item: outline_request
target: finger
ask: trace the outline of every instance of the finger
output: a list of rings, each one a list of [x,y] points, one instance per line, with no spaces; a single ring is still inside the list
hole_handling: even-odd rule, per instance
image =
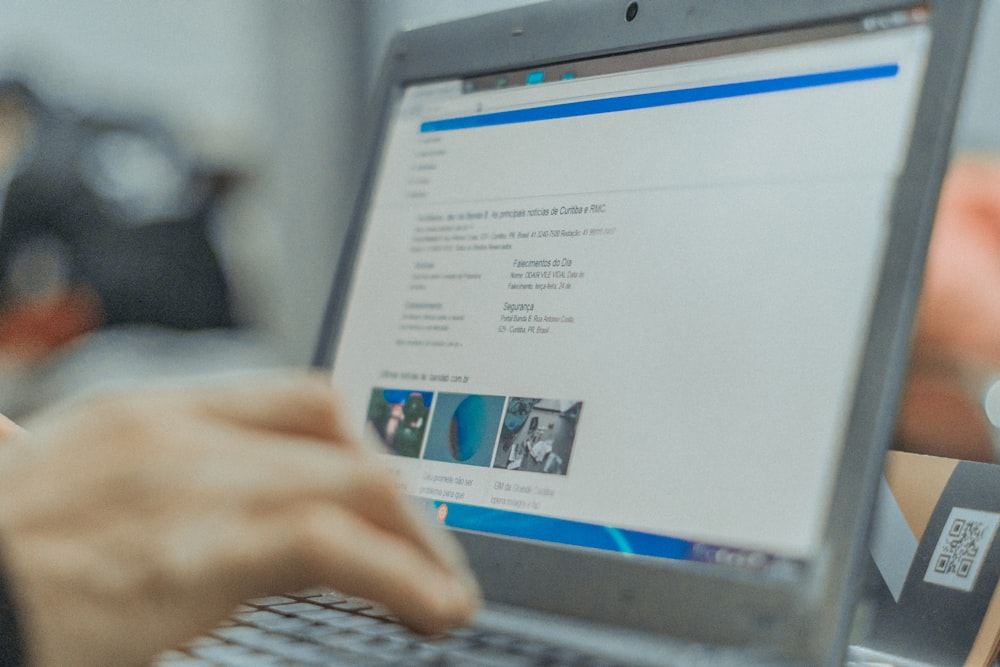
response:
[[[189,396],[192,406],[206,412],[215,419],[255,429],[314,437],[321,440],[359,449],[358,441],[349,431],[339,408],[339,401],[327,376],[317,374],[295,374],[255,375],[239,386],[228,386]]]
[[[471,579],[463,553],[453,537],[434,525],[417,511],[402,492],[380,455],[323,446],[322,442],[310,438],[216,425],[210,432],[192,433],[191,437],[207,437],[217,443],[232,442],[232,448],[215,447],[216,457],[202,466],[202,477],[227,481],[227,495],[231,501],[266,512],[306,502],[321,502],[345,506],[380,528],[411,542],[427,556],[458,576]],[[239,461],[252,468],[245,471],[236,466],[230,454],[237,446],[240,451]]]
[[[453,536],[429,520],[429,516],[420,511],[420,507],[416,502],[400,493],[393,487],[375,487],[369,486],[365,492],[350,502],[349,506],[368,520],[388,531],[402,535],[411,541],[443,567],[460,577],[471,582],[474,578],[467,563],[464,553]]]
[[[349,595],[363,597],[386,607],[408,626],[425,633],[436,633],[470,622],[480,602],[478,588],[450,574],[407,541],[390,535],[344,508],[317,504],[297,511],[250,517],[245,521],[229,521],[209,539],[200,534],[178,546],[169,545],[164,554],[171,581],[181,581],[189,591],[216,591],[215,604],[206,604],[206,616],[193,620],[206,628],[235,603],[248,599],[324,585]],[[197,632],[201,626],[187,630]]]
[[[291,538],[297,541],[303,561],[310,564],[319,581],[347,594],[360,596],[382,604],[391,610],[408,626],[425,633],[436,633],[470,622],[479,603],[478,589],[444,569],[409,542],[377,528],[350,512],[327,506],[316,506],[298,520],[299,532]],[[294,521],[284,520],[283,525],[297,525]]]
[[[360,439],[360,443],[365,450],[374,454],[388,454],[390,451],[384,440],[380,436],[370,422],[365,426]]]
[[[378,459],[368,457],[356,459],[339,456],[339,460],[331,465],[329,456],[310,464],[303,460],[302,464],[315,479],[309,482],[316,485],[316,497],[335,500],[385,531],[406,539],[441,566],[466,579],[472,579],[464,554],[454,538],[442,529],[432,524],[399,489],[396,481]],[[308,490],[299,485],[298,491]]]
[[[412,522],[418,532],[413,536],[436,552],[437,557],[444,563],[461,571],[468,570],[464,554],[457,542],[448,536],[429,519],[430,514],[420,511],[427,506],[414,499],[407,499],[411,502],[397,503],[396,511],[401,514],[400,523]],[[381,456],[389,454],[389,449],[370,424],[365,429],[360,440],[362,447],[370,454]],[[382,499],[375,500],[381,507]]]
[[[23,430],[15,423],[3,415],[0,415],[0,440],[1,440],[23,433]]]
[[[236,603],[265,595],[281,594],[318,586],[329,586],[345,594],[362,597],[387,607],[407,625],[422,633],[434,634],[470,622],[481,601],[477,584],[451,573],[408,540],[383,530],[345,507],[316,503],[264,514],[244,514],[239,520],[224,512],[218,518],[211,516],[187,526],[159,551],[171,592],[182,589],[207,598],[200,610],[180,632],[192,635],[212,625]]]

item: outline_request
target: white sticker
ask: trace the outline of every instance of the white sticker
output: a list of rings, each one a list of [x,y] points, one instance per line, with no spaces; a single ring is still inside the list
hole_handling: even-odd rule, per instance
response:
[[[1000,514],[958,507],[953,507],[933,553],[924,578],[926,582],[958,590],[969,592],[973,590],[985,558],[988,553],[1000,523]]]

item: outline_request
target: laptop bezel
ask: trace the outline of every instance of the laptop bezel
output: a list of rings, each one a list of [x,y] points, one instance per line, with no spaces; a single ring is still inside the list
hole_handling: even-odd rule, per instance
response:
[[[849,603],[857,591],[860,570],[865,561],[868,520],[884,453],[892,437],[899,391],[904,380],[910,335],[940,183],[944,168],[979,0],[933,0],[921,3],[892,0],[812,0],[793,3],[745,0],[735,12],[731,3],[707,3],[696,0],[642,0],[635,21],[624,20],[627,1],[567,0],[522,7],[398,34],[388,49],[374,95],[366,136],[368,162],[354,214],[347,230],[314,361],[318,367],[330,368],[345,305],[389,116],[405,85],[543,65],[561,61],[802,27],[922,5],[931,11],[932,45],[910,149],[896,190],[880,285],[877,293],[821,552],[799,581],[781,582],[722,567],[600,553],[456,530],[482,583],[487,599],[663,634],[726,644],[764,646],[784,656],[821,664],[846,643]],[[533,564],[529,571],[511,569],[527,558]]]

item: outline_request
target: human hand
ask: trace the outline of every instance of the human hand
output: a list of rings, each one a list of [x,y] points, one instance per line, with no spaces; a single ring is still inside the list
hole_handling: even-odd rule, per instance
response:
[[[18,605],[32,665],[135,665],[212,627],[244,599],[326,585],[382,603],[418,631],[434,633],[471,620],[479,596],[459,550],[447,535],[418,520],[375,453],[347,436],[330,388],[320,379],[286,375],[230,388],[155,392],[98,398],[43,416],[0,447],[0,543],[4,568]]]
[[[976,382],[969,379],[1000,370],[1000,161],[966,156],[954,161],[944,182],[930,248],[910,367],[898,425],[899,444],[903,449],[959,458],[992,460],[991,438],[983,412],[971,392]]]
[[[0,413],[0,440],[3,440],[21,432],[21,429],[12,421]]]

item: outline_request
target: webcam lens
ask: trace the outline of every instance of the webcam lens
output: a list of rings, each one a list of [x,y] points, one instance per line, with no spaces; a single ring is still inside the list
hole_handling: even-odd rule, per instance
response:
[[[626,21],[630,22],[634,20],[637,15],[638,11],[638,2],[630,2],[626,9],[625,16]]]

